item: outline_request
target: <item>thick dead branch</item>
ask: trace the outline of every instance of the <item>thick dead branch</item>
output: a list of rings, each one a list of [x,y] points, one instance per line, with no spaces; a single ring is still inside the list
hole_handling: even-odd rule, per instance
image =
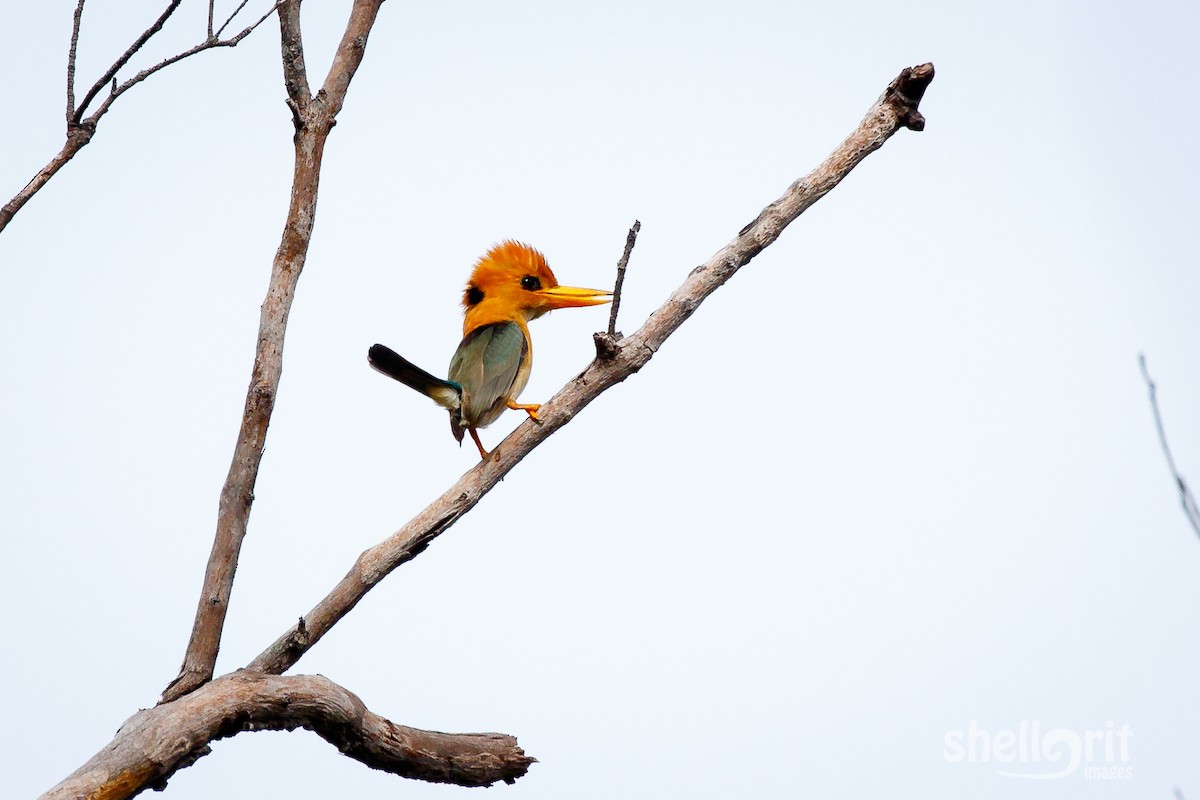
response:
[[[1156,385],[1149,375],[1144,354],[1139,354],[1138,361],[1143,378],[1148,388],[1150,402],[1161,447],[1180,496],[1180,504],[1186,517],[1196,534],[1200,537],[1200,511],[1195,498],[1182,475],[1177,468],[1168,443],[1157,399]]]
[[[383,0],[355,0],[352,7],[348,24],[334,56],[331,66],[322,87],[321,92],[329,106],[331,116],[335,117],[341,110],[349,84],[361,63],[365,52],[368,36]]]
[[[301,106],[306,105],[311,98],[311,93],[308,82],[300,23],[300,0],[286,0],[279,5],[281,33],[281,56],[285,89],[294,115],[298,114]],[[297,116],[296,120],[298,129],[301,122]]]
[[[162,789],[174,773],[207,754],[211,742],[247,731],[290,731],[301,728],[313,731],[348,756],[376,769],[409,778],[467,786],[486,786],[502,781],[509,783],[524,775],[535,760],[525,755],[513,737],[497,733],[447,734],[400,726],[370,711],[358,696],[322,676],[268,676],[238,671],[212,682],[178,702],[138,712],[123,725],[112,742],[68,778],[42,796],[46,799],[100,797],[115,800],[131,797],[147,788]]]
[[[394,569],[413,558],[478,503],[480,499],[540,443],[552,435],[604,391],[641,369],[671,334],[694,312],[701,302],[780,235],[785,227],[832,189],[858,165],[902,127],[920,131],[925,123],[917,107],[935,73],[932,63],[906,69],[893,80],[856,129],[812,172],[793,183],[782,197],[769,205],[724,248],[692,271],[684,282],[633,336],[611,342],[591,364],[538,411],[540,422],[527,421],[514,430],[489,456],[460,478],[450,489],[391,537],[362,553],[346,576],[303,618],[304,630],[295,625],[248,665],[248,669],[277,675],[289,669],[375,586]]]
[[[347,30],[335,57],[327,88],[314,99],[308,92],[299,22],[300,0],[288,0],[279,6],[284,81],[297,123],[292,194],[281,242],[274,259],[266,298],[262,306],[256,351],[240,429],[230,469],[220,496],[217,525],[190,640],[179,675],[163,692],[164,703],[183,696],[212,678],[241,548],[245,536],[267,432],[282,373],[282,357],[288,316],[311,240],[325,143],[365,49],[366,41],[382,0],[355,0]]]
[[[75,84],[76,60],[84,0],[79,0],[75,10],[67,63],[66,115],[67,119],[66,142],[57,154],[37,172],[27,185],[0,209],[0,232],[16,214],[76,153],[90,142],[100,120],[120,96],[152,75],[179,61],[210,49],[235,47],[275,11],[275,5],[256,21],[230,38],[222,39],[209,33],[202,42],[138,72],[123,82],[117,83],[116,75],[162,27],[180,4],[181,0],[172,0],[164,11],[100,77],[77,106],[75,102]],[[106,87],[110,90],[95,111],[85,117],[86,109]],[[240,5],[225,25],[242,9]]]

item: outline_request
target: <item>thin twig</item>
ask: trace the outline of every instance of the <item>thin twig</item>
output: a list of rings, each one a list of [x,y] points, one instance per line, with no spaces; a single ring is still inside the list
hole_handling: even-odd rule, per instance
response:
[[[214,12],[215,0],[209,0],[208,5],[206,35],[206,39],[212,39],[214,35],[213,27],[214,23]]]
[[[1148,389],[1150,402],[1160,443],[1169,468],[1176,483],[1180,496],[1180,502],[1186,517],[1198,536],[1200,536],[1200,509],[1185,480],[1177,468],[1168,443],[1156,395],[1156,385],[1149,375],[1144,354],[1139,354],[1138,360],[1141,372]]]
[[[610,337],[616,337],[616,325],[622,290],[629,259],[641,226],[640,220],[636,220],[628,232],[624,251],[617,265],[617,275],[611,305],[609,322],[607,332]]]
[[[164,68],[203,51],[223,47],[235,47],[246,37],[274,13],[279,4],[276,4],[257,20],[234,36],[227,39],[210,39],[162,60],[153,66],[144,69],[113,88],[103,102],[88,119],[94,124],[108,109],[117,98],[136,85]]]
[[[78,43],[81,25],[81,19],[85,0],[78,0],[74,14],[72,32],[70,42],[67,69],[67,97],[66,120],[69,125],[73,120],[75,112],[75,97],[74,90]]]
[[[242,10],[247,4],[249,0],[243,0],[214,34],[218,39],[225,29]],[[278,5],[276,2],[263,18],[264,19],[272,13]],[[213,35],[211,32],[211,18],[210,21],[210,39]]]
[[[75,121],[79,122],[87,108],[98,93],[112,81],[117,73],[141,48],[151,38],[160,31],[165,23],[180,5],[183,0],[170,0],[168,6],[155,22],[141,34],[130,46],[108,69],[94,84],[76,110],[74,116]]]
[[[237,34],[229,39],[222,41],[230,46],[234,46],[251,33],[278,10],[283,0],[278,0],[254,22]],[[220,32],[232,21],[246,3],[244,1],[240,7],[230,16],[222,26]]]

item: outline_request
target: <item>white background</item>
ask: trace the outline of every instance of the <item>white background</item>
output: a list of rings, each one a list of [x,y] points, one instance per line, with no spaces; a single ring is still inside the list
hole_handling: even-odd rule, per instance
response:
[[[513,236],[543,249],[564,284],[607,286],[631,222],[642,219],[619,324],[631,333],[684,277],[841,141],[901,67],[934,61],[925,133],[901,132],[707,302],[642,372],[606,394],[532,455],[469,516],[388,579],[296,667],[336,679],[395,722],[442,730],[511,732],[540,763],[488,797],[1143,797],[1200,796],[1199,550],[1160,452],[1136,357],[1146,352],[1181,470],[1200,483],[1200,364],[1196,49],[1200,9],[1194,2],[1077,3],[414,3],[386,2],[327,152],[315,236],[291,318],[282,380],[218,668],[242,666],[324,595],[363,550],[398,528],[477,460],[473,447],[455,448],[443,411],[366,367],[366,347],[379,340],[439,372],[460,338],[459,294],[472,262],[495,241]],[[258,314],[286,207],[293,135],[280,75],[277,27],[270,21],[236,49],[204,54],[166,71],[119,100],[92,142],[0,234],[0,480],[6,696],[0,750],[11,797],[34,796],[79,766],[173,678],[183,653],[249,375]],[[418,784],[368,770],[309,733],[239,735],[170,781],[166,797],[459,797],[469,790]],[[73,2],[8,4],[0,30],[4,89],[0,194],[11,197],[61,145],[64,65]],[[997,764],[946,761],[947,731],[1012,729],[1032,720],[1074,732],[1130,725],[1130,781],[1023,781],[996,775]],[[563,311],[533,324],[537,362],[524,401],[544,401],[589,361],[607,309]],[[85,8],[79,94],[160,10],[160,3],[95,0]],[[349,3],[308,2],[303,13],[311,82],[320,85]],[[164,56],[202,36],[204,4],[189,1],[146,56]],[[511,413],[482,435],[493,446],[521,419]]]

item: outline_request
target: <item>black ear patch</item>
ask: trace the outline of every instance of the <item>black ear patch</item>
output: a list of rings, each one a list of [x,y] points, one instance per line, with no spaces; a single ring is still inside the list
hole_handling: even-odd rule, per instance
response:
[[[485,295],[483,291],[476,286],[472,285],[467,288],[464,297],[465,303],[469,306],[473,306],[478,304],[484,299]]]

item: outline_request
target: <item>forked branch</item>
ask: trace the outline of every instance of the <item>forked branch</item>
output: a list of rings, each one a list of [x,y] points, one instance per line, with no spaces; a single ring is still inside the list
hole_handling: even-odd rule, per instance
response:
[[[272,267],[268,290],[262,307],[254,361],[241,424],[227,478],[221,491],[215,537],[206,569],[189,644],[178,676],[163,691],[162,702],[174,701],[212,679],[241,548],[247,529],[256,481],[282,373],[283,348],[290,309],[305,262],[313,229],[324,147],[363,53],[382,0],[356,0],[324,90],[315,98],[310,95],[304,66],[299,0],[287,0],[279,5],[284,81],[295,122],[293,182],[288,215]]]
[[[160,31],[183,0],[172,0],[158,17],[94,83],[80,103],[76,107],[75,84],[78,46],[85,0],[78,0],[75,10],[67,62],[66,113],[66,141],[58,153],[34,175],[24,188],[0,209],[0,232],[4,229],[14,216],[67,163],[91,140],[101,119],[120,96],[156,73],[177,62],[210,49],[235,47],[275,11],[275,5],[254,22],[229,38],[221,39],[219,31],[215,36],[211,30],[211,4],[209,30],[200,43],[141,70],[121,83],[116,80],[117,75],[154,35]],[[89,107],[107,87],[108,93],[92,113],[85,115]],[[225,22],[222,31],[245,6],[244,1]]]
[[[528,454],[599,395],[640,369],[708,296],[779,236],[786,226],[829,191],[901,127],[920,130],[924,123],[917,106],[934,73],[931,64],[905,70],[894,80],[852,134],[814,171],[794,183],[708,261],[691,271],[683,283],[632,337],[611,336],[597,358],[539,411],[540,423],[524,422],[486,458],[406,526],[360,556],[347,576],[304,618],[255,659],[246,670],[209,681],[213,665],[268,422],[280,376],[284,329],[311,233],[322,148],[343,97],[323,96],[343,92],[359,63],[368,32],[382,0],[355,0],[350,23],[336,62],[348,75],[333,69],[316,99],[305,92],[302,55],[288,67],[288,26],[298,20],[299,0],[287,0],[280,13],[288,94],[297,101],[296,171],[289,217],[273,267],[241,432],[222,500],[210,569],[221,573],[213,584],[206,578],[188,657],[198,656],[167,691],[168,702],[133,716],[99,754],[46,796],[51,797],[100,796],[123,799],[149,787],[160,788],[167,777],[205,754],[209,741],[246,730],[310,728],[365,764],[409,777],[469,785],[483,785],[524,775],[530,761],[511,738],[496,734],[448,735],[402,728],[367,711],[358,698],[319,676],[280,677],[374,586],[455,523]],[[219,619],[205,616],[208,605],[221,605]]]
[[[72,118],[75,123],[80,123],[88,107],[94,98],[105,88],[109,85],[119,70],[129,62],[153,36],[157,34],[181,4],[182,0],[170,0],[166,8],[149,28],[142,32],[127,49],[96,81],[80,103]],[[83,8],[81,0],[79,8]]]

